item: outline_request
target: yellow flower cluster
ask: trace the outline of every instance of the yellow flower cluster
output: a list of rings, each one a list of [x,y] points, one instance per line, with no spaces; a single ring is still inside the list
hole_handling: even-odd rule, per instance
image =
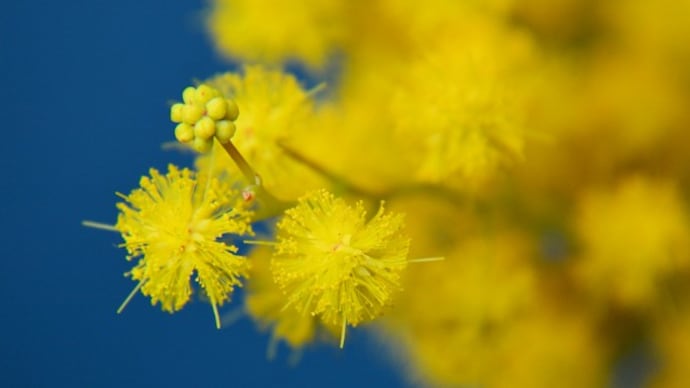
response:
[[[214,309],[226,301],[240,277],[249,276],[244,311],[263,329],[296,350],[323,338],[344,341],[346,327],[367,323],[387,339],[403,360],[405,373],[424,385],[502,387],[596,387],[622,379],[630,349],[648,347],[660,368],[645,380],[659,387],[681,386],[688,381],[684,363],[690,355],[686,329],[690,312],[690,29],[690,6],[678,1],[504,0],[355,1],[212,0],[206,25],[220,52],[240,62],[239,71],[216,75],[183,91],[182,102],[170,108],[177,140],[199,150],[194,172],[172,168],[166,176],[153,171],[123,202],[115,229],[121,232],[130,256],[140,261],[129,274],[140,285],[135,288],[168,311],[178,311],[190,298],[193,273]],[[248,241],[248,259],[237,257],[232,235],[247,235],[259,225],[267,234]]]
[[[577,266],[577,275],[584,286],[604,298],[610,298],[612,303],[628,308],[639,308],[646,309],[655,304],[666,291],[666,285],[676,273],[690,270],[690,221],[676,188],[667,182],[636,177],[629,177],[611,189],[600,189],[583,193],[575,219],[576,233],[582,248],[582,256]]]

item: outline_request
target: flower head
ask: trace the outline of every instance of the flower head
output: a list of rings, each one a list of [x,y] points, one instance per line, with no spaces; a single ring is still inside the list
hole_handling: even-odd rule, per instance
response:
[[[207,80],[207,84],[212,86],[225,96],[236,102],[241,113],[235,122],[236,130],[232,138],[232,143],[252,167],[261,174],[262,182],[265,188],[278,198],[285,200],[294,200],[308,190],[323,186],[323,178],[301,162],[294,159],[284,151],[283,145],[294,147],[310,136],[306,124],[315,111],[312,91],[305,90],[294,76],[288,73],[259,66],[246,66],[241,73],[225,73]],[[235,161],[227,157],[218,157],[210,174],[215,174],[222,171],[236,171]],[[198,170],[209,169],[211,156],[203,154],[197,161]]]
[[[497,369],[505,370],[509,364],[498,362],[500,350],[516,325],[545,307],[536,302],[539,298],[537,273],[528,261],[533,255],[533,246],[526,234],[497,225],[495,230],[465,231],[454,237],[454,246],[446,249],[446,259],[432,265],[420,265],[405,275],[404,288],[415,292],[403,292],[398,299],[395,310],[386,321],[386,333],[400,333],[397,344],[403,344],[410,358],[408,371],[421,377],[432,386],[492,386],[484,383],[495,375]],[[460,224],[475,222],[472,217],[458,218]],[[537,368],[531,368],[536,375],[541,371]],[[418,235],[411,235],[416,243]],[[523,354],[529,349],[522,349]]]
[[[575,273],[583,286],[594,296],[602,297],[625,308],[644,309],[656,306],[666,291],[666,284],[678,273],[686,271],[690,266],[690,226],[682,198],[674,182],[654,179],[634,175],[624,179],[616,187],[584,191],[580,199],[574,221],[575,227],[582,249],[582,255]]]
[[[300,199],[297,206],[286,211],[285,217],[277,224],[277,248],[271,264],[274,278],[287,297],[287,306],[293,306],[303,313],[308,312],[313,315],[319,315],[326,324],[342,325],[341,348],[344,340],[344,331],[347,324],[355,326],[361,322],[371,320],[380,315],[384,307],[389,304],[393,293],[399,289],[400,272],[406,267],[410,240],[402,234],[403,218],[401,214],[384,214],[383,205],[369,221],[361,201],[353,207],[325,190],[320,190],[310,193]]]
[[[215,0],[210,2],[211,8],[208,14],[208,26],[217,48],[220,52],[233,58],[241,57],[253,62],[277,64],[292,59],[300,59],[315,67],[321,67],[332,53],[343,37],[348,19],[341,16],[345,13],[347,2],[328,0],[312,0],[297,2],[291,1],[259,0]]]
[[[266,247],[258,247],[251,252],[252,267],[250,271],[250,279],[247,283],[247,290],[245,303],[247,312],[262,330],[271,330],[271,343],[269,347],[269,358],[273,357],[277,341],[284,341],[293,349],[299,349],[314,341],[316,334],[318,321],[315,317],[302,315],[294,308],[284,308],[285,298],[279,287],[273,280],[270,269],[271,250]]]
[[[173,312],[180,310],[188,301],[192,292],[190,277],[196,271],[196,280],[207,295],[212,305],[218,326],[217,306],[229,299],[235,285],[240,285],[239,277],[247,275],[248,263],[243,257],[235,255],[238,248],[218,239],[227,234],[250,234],[249,216],[238,193],[215,179],[197,178],[192,171],[170,165],[168,173],[163,175],[154,169],[150,169],[150,177],[141,177],[140,187],[127,195],[119,195],[126,201],[116,204],[120,212],[115,228],[120,231],[125,241],[123,245],[129,252],[128,259],[139,258],[138,264],[126,275],[139,282],[138,288],[145,295],[151,297],[152,304],[160,303],[164,311]]]
[[[465,22],[434,39],[434,46],[404,67],[402,73],[395,75],[390,110],[396,119],[394,124],[400,136],[416,139],[415,148],[422,146],[416,173],[421,181],[440,183],[456,177],[464,188],[469,183],[480,183],[499,171],[501,167],[521,158],[527,132],[522,115],[528,99],[530,71],[536,62],[532,41],[518,30],[505,29],[490,19],[484,20],[478,16],[471,22]],[[415,120],[410,120],[404,112],[415,112]],[[458,43],[457,36],[463,36],[462,42]]]

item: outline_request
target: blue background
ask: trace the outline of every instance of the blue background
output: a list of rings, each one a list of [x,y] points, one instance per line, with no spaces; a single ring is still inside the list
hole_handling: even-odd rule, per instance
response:
[[[4,2],[0,18],[0,92],[2,176],[0,180],[2,239],[0,333],[0,387],[49,387],[72,386],[98,387],[189,386],[209,387],[294,386],[396,386],[406,384],[401,372],[387,356],[390,351],[363,330],[350,330],[344,351],[328,345],[308,348],[297,367],[288,366],[289,351],[283,347],[275,361],[266,360],[267,335],[259,333],[247,318],[221,331],[215,330],[209,305],[196,301],[174,316],[163,312],[139,294],[120,316],[114,312],[135,284],[122,274],[132,266],[124,260],[124,251],[115,246],[122,240],[114,233],[81,227],[81,219],[114,223],[116,216],[114,191],[129,192],[150,167],[164,168],[170,161],[189,166],[190,158],[162,150],[161,144],[172,139],[173,127],[168,118],[169,101],[178,99],[184,86],[227,69],[231,66],[215,54],[202,24],[203,1],[19,1]]]

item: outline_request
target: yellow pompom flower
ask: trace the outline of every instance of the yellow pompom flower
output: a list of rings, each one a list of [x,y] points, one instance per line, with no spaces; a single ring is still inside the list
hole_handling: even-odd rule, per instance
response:
[[[506,366],[499,366],[495,361],[498,346],[514,324],[535,311],[538,294],[536,273],[527,260],[532,254],[533,248],[526,235],[516,231],[501,228],[494,231],[466,236],[463,240],[455,236],[457,246],[446,250],[446,260],[432,265],[420,265],[413,271],[408,271],[404,283],[405,289],[415,291],[402,293],[395,311],[387,322],[387,332],[393,333],[398,332],[412,362],[408,370],[435,386],[486,386],[487,379]],[[460,223],[471,222],[462,218]]]
[[[115,228],[122,233],[129,260],[138,259],[138,264],[126,275],[139,282],[120,310],[138,290],[150,297],[153,305],[160,303],[164,311],[173,312],[180,310],[188,301],[192,292],[190,281],[192,274],[196,272],[196,280],[210,300],[216,320],[216,326],[219,327],[217,307],[229,299],[234,287],[240,284],[239,278],[247,275],[248,263],[244,257],[235,255],[238,248],[219,239],[228,234],[242,235],[252,233],[249,223],[250,212],[244,208],[244,203],[239,193],[215,179],[209,180],[202,176],[198,177],[191,171],[170,165],[167,174],[163,175],[154,169],[150,169],[150,176],[141,177],[140,188],[135,189],[128,195],[118,195],[126,201],[116,204],[120,212]]]
[[[302,88],[297,79],[291,74],[258,66],[246,66],[242,73],[225,73],[207,80],[207,84],[211,85],[224,95],[236,102],[241,113],[235,122],[236,130],[232,138],[232,143],[247,161],[261,176],[263,186],[271,193],[282,200],[293,200],[311,189],[322,187],[324,182],[323,178],[301,162],[294,159],[284,151],[283,145],[295,147],[294,144],[301,144],[304,138],[309,136],[305,123],[314,113],[314,102],[310,92]],[[235,161],[228,157],[219,157],[214,160],[212,174],[228,171],[236,171]],[[210,166],[211,155],[202,155],[197,161],[198,170],[205,170]]]
[[[486,181],[503,168],[522,158],[525,140],[530,133],[524,123],[524,113],[528,104],[531,79],[538,58],[534,45],[527,35],[516,29],[506,28],[491,19],[482,18],[478,16],[471,21],[467,21],[435,37],[431,46],[414,60],[409,61],[397,72],[389,72],[390,81],[388,114],[392,115],[395,129],[402,138],[413,140],[411,152],[418,156],[413,172],[420,181],[445,184],[454,179],[461,188]]]
[[[275,64],[289,60],[299,59],[315,67],[323,65],[342,39],[345,33],[348,19],[343,17],[348,2],[333,0],[309,0],[300,2],[281,0],[212,0],[207,21],[210,33],[219,51],[233,58],[239,57],[249,61]]]
[[[277,342],[281,340],[286,342],[293,349],[299,349],[312,342],[315,338],[318,320],[312,316],[301,314],[294,308],[283,308],[285,304],[285,297],[273,279],[270,269],[271,250],[264,247],[257,247],[251,254],[250,258],[252,265],[250,272],[250,279],[247,284],[247,290],[245,302],[245,309],[248,314],[257,324],[261,330],[271,329],[271,341],[269,345],[268,357],[273,358]]]
[[[592,190],[584,192],[580,199],[574,221],[575,230],[581,246],[581,257],[576,268],[576,274],[582,286],[593,295],[623,307],[643,310],[655,307],[667,292],[667,283],[675,274],[690,269],[690,223],[687,217],[685,205],[675,185],[671,182],[634,176],[624,179],[616,188],[608,190]]]
[[[340,347],[344,345],[345,329],[348,324],[355,326],[362,322],[369,321],[382,314],[384,307],[390,304],[393,293],[400,289],[400,274],[406,266],[410,240],[402,233],[403,219],[402,214],[384,213],[383,205],[372,218],[367,220],[363,203],[359,202],[353,207],[325,190],[318,190],[301,197],[296,206],[286,211],[284,217],[277,225],[277,247],[271,265],[274,278],[287,298],[286,308],[295,307],[299,312],[320,316],[327,325],[342,325]]]

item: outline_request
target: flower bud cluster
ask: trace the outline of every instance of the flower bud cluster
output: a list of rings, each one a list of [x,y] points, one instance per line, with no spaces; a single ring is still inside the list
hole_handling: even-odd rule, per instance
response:
[[[225,98],[220,91],[206,84],[202,84],[195,88],[191,86],[184,89],[182,94],[183,102],[174,104],[170,111],[170,117],[173,122],[178,123],[175,129],[175,137],[179,142],[190,145],[199,152],[205,152],[211,149],[214,136],[222,143],[228,143],[236,131],[235,122],[239,114],[238,105],[231,99]]]

